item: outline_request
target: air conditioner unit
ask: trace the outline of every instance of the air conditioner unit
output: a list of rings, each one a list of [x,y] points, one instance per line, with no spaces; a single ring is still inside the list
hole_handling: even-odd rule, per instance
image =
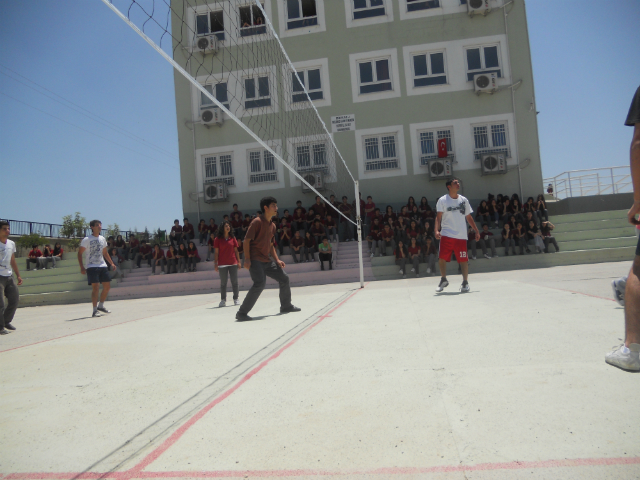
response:
[[[485,15],[491,11],[491,8],[489,4],[491,0],[467,0],[467,7],[469,16],[476,15]]]
[[[212,203],[226,201],[228,196],[227,184],[223,181],[218,181],[211,183],[205,183],[203,187],[204,195],[204,199],[205,203]]]
[[[483,73],[474,75],[473,80],[476,95],[478,95],[481,93],[493,93],[498,89],[497,80],[498,78],[496,72],[490,73]]]
[[[211,35],[207,36],[203,36],[196,39],[194,47],[194,51],[199,51],[204,54],[211,53],[215,54],[219,51],[218,39],[216,35]]]
[[[224,122],[222,112],[219,107],[212,107],[201,112],[201,119],[203,124],[208,125],[222,125]]]
[[[429,178],[430,180],[447,179],[453,177],[453,166],[452,168],[453,159],[450,157],[445,157],[443,158],[436,158],[428,160]]]
[[[506,158],[504,154],[485,154],[487,155],[482,155],[481,160],[482,175],[497,174],[503,174],[507,172],[507,165]]]
[[[319,171],[311,172],[305,173],[301,175],[304,180],[310,185],[319,191],[324,189],[324,182],[323,173]],[[304,183],[302,183],[302,191],[306,193],[313,191]]]

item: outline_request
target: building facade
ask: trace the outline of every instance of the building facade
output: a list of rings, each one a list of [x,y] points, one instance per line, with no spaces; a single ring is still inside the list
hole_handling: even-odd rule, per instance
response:
[[[427,0],[263,0],[264,8],[329,131],[334,117],[356,118],[350,129],[332,133],[333,140],[359,184],[363,197],[371,195],[378,206],[406,204],[410,194],[419,202],[424,195],[432,206],[446,190],[444,185],[449,168],[462,181],[462,193],[476,203],[490,193],[519,194],[525,198],[542,193],[542,177],[532,68],[524,0],[467,0]],[[278,162],[260,155],[260,145],[229,118],[220,126],[204,125],[201,114],[209,100],[176,71],[175,86],[183,206],[184,214],[191,219],[215,217],[218,222],[235,202],[243,212],[254,212],[265,194],[275,196],[282,208],[291,208],[300,199],[306,208],[314,202],[315,193],[303,193],[297,180]],[[217,33],[223,39],[221,48],[231,48],[221,26],[239,21],[258,43],[262,26],[256,24],[250,0],[229,0],[227,7],[214,16],[204,0],[184,13],[198,35]],[[237,97],[259,103],[265,95],[278,95],[278,75],[286,75],[281,66],[265,67],[265,72],[248,72],[256,81],[242,84],[247,91],[228,96],[207,76],[202,76],[183,50],[176,49],[173,56],[223,103]],[[206,203],[203,196],[206,183],[218,179],[227,182],[229,195],[226,202]],[[184,8],[184,0],[172,0],[173,9]],[[262,166],[259,182],[255,180],[254,165]],[[260,83],[260,75],[271,78],[267,86]],[[181,25],[173,22],[174,37]],[[470,7],[478,8],[477,14],[469,15]],[[223,18],[237,12],[238,18]]]

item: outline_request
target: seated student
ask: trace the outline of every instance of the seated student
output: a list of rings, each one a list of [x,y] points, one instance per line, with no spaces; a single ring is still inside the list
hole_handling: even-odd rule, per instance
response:
[[[178,261],[176,255],[177,253],[175,247],[172,245],[170,245],[166,253],[167,270],[167,274],[177,273]]]
[[[512,254],[514,255],[516,254],[515,245],[515,241],[514,237],[513,232],[510,227],[509,223],[506,223],[501,233],[501,237],[502,239],[501,243],[505,250],[505,256],[509,256],[509,247],[513,248],[512,249]]]
[[[548,213],[544,199],[544,195],[543,194],[539,194],[536,202],[538,216],[541,222],[544,217],[545,222],[549,220]]]
[[[535,216],[537,217],[536,208],[533,197],[528,197],[527,201],[522,206],[522,213],[526,220],[527,213],[530,212]],[[528,226],[528,222],[527,220],[527,224]]]
[[[505,198],[502,204],[502,211],[500,212],[500,216],[504,224],[508,223],[515,212],[508,198]]]
[[[302,256],[304,252],[304,239],[301,237],[299,229],[294,235],[290,242],[290,246],[291,254],[293,258],[293,262],[297,264],[303,262]]]
[[[422,223],[422,216],[418,209],[418,208],[415,204],[411,212],[409,212],[410,216],[410,221],[416,221],[416,222],[419,227]]]
[[[131,234],[129,238],[129,244],[128,255],[129,255],[128,259],[133,260],[135,259],[139,251],[140,241],[136,238],[135,234]]]
[[[305,231],[309,231],[315,222],[316,216],[315,212],[313,208],[310,208],[307,212],[306,216],[305,217],[305,228],[304,226]]]
[[[536,248],[536,253],[542,253],[545,247],[543,236],[540,230],[536,225],[534,220],[530,220],[528,224],[527,231],[527,241],[532,243]]]
[[[317,249],[317,241],[312,235],[310,231],[305,232],[304,245],[305,261],[315,261],[315,257],[314,255]],[[309,256],[311,256],[311,260],[309,260]]]
[[[210,218],[209,221],[208,230],[209,236],[207,240],[207,244],[208,244],[208,240],[211,236],[215,236],[217,234],[218,226],[215,222],[215,218]]]
[[[332,250],[331,245],[326,237],[324,237],[318,247],[320,266],[321,264],[321,270],[324,270],[324,262],[328,260],[329,266],[329,270],[332,270]]]
[[[427,238],[431,238],[433,241],[434,245],[436,244],[435,239],[435,232],[433,227],[434,223],[434,222],[429,219],[426,219],[424,225],[423,229],[422,242],[423,246]]]
[[[139,247],[139,251],[135,258],[137,268],[141,268],[140,264],[143,259],[147,261],[147,262],[150,267],[153,255],[153,251],[151,247],[147,244],[145,240],[141,240],[141,246]]]
[[[205,261],[207,262],[211,261],[211,257],[214,253],[215,251],[214,246],[214,242],[217,235],[217,232],[216,235],[211,235],[207,243],[207,255]],[[225,223],[224,220],[221,225]],[[225,222],[228,223],[230,222]]]
[[[405,238],[409,244],[411,241],[411,239],[416,239],[417,243],[421,238],[421,234],[422,232],[418,222],[415,220],[411,220],[409,227],[405,231]]]
[[[408,252],[402,241],[399,241],[394,251],[395,258],[396,264],[400,266],[400,270],[399,273],[402,274],[402,278],[406,278],[406,264],[408,260]]]
[[[391,229],[389,224],[385,224],[384,229],[380,233],[379,247],[382,256],[387,256],[388,247],[392,253],[395,250],[396,246],[395,236],[395,232]]]
[[[317,212],[313,221],[313,224],[317,223],[315,222],[320,222],[321,226],[324,228],[325,228],[326,218],[321,217]]]
[[[421,215],[423,215],[427,210],[426,206],[430,208],[428,210],[430,211],[431,209],[428,204],[428,201],[426,197],[424,195],[421,199],[420,203],[418,206],[418,210]]]
[[[427,237],[422,247],[422,255],[424,259],[427,264],[427,275],[431,275],[435,270],[435,264],[438,253],[434,243],[434,239],[431,237]]]
[[[518,199],[514,198],[511,203],[512,203],[515,217],[516,215],[516,220],[522,222],[524,219],[524,215],[522,211],[522,207]]]
[[[61,260],[63,255],[64,251],[59,242],[56,242],[53,249],[52,254],[50,261],[52,262],[52,268],[57,268],[57,267],[56,263]]]
[[[303,215],[306,215],[307,212],[305,208],[303,206],[302,208],[302,203],[299,199],[297,202],[296,200],[296,206],[295,210],[301,209]]]
[[[242,238],[242,234],[243,220],[239,213],[234,213],[230,223],[232,229],[234,233],[235,238]]]
[[[38,270],[40,265],[40,261],[38,259],[42,257],[42,253],[38,246],[39,245],[33,245],[31,250],[28,254],[26,261],[26,268],[29,272],[31,263],[35,264],[37,267],[33,270]]]
[[[488,259],[498,257],[496,250],[495,241],[493,237],[493,233],[489,231],[488,223],[482,223],[482,230],[480,233],[480,239],[478,242],[483,252],[484,257]],[[489,256],[487,250],[488,245],[491,249],[491,256]],[[472,253],[475,258],[475,247]]]
[[[196,265],[199,261],[199,257],[197,248],[192,240],[190,241],[187,248],[187,266],[189,272],[196,272]]]
[[[123,235],[117,235],[114,245],[116,248],[119,255],[124,258],[128,258],[129,249],[128,249],[125,241],[122,236]]]
[[[373,201],[372,196],[367,196],[367,200],[364,207],[364,215],[365,219],[364,224],[364,230],[363,235],[366,237],[368,233],[368,229],[373,222],[374,213],[376,209],[376,205]]]
[[[178,272],[181,273],[187,269],[188,255],[187,250],[184,243],[180,243],[176,250],[176,256],[178,267]]]
[[[520,255],[524,255],[525,251],[530,254],[530,250],[527,245],[527,233],[523,226],[522,221],[516,221],[516,228],[513,232],[515,242],[519,245]]]
[[[42,257],[39,258],[39,265],[38,265],[40,269],[46,269],[49,262],[52,256],[52,250],[50,246],[45,244],[43,248],[43,252]]]
[[[230,219],[229,215],[224,215],[223,218],[223,222],[225,221],[230,222]]]
[[[425,208],[424,212],[422,214],[422,221],[423,225],[426,221],[430,221],[433,226],[435,223],[436,213],[428,204]]]
[[[285,209],[283,214],[282,218],[285,218],[288,224],[291,225],[293,221],[293,217],[290,213],[288,209]]]
[[[111,279],[116,278],[123,278],[124,276],[120,266],[125,259],[117,252],[117,247],[113,247],[109,252],[109,254],[113,262],[113,267],[108,267],[108,274]]]
[[[324,222],[324,226],[327,237],[337,243],[337,224],[332,215],[328,213]]]
[[[303,236],[306,230],[305,214],[303,213],[303,209],[299,207],[294,212],[292,226],[292,230],[295,232],[300,231]]]
[[[241,217],[239,218],[243,218],[243,216],[242,212],[238,209],[238,205],[234,203],[232,207],[233,209],[228,216],[228,219],[233,219],[236,213]]]
[[[309,209],[309,211],[313,210],[314,211],[316,215],[320,215],[321,219],[322,218],[326,217],[326,207],[322,201],[321,197],[316,195],[315,202]]]
[[[477,243],[475,239],[475,232],[471,226],[469,224],[468,229],[467,250],[471,250],[471,252],[472,252],[468,259],[475,260],[476,260],[477,248]]]
[[[406,243],[406,230],[408,226],[406,222],[404,216],[400,215],[397,222],[398,224],[395,230],[395,237],[396,243],[400,241],[403,241],[403,243]]]
[[[155,275],[156,268],[157,264],[161,266],[161,274],[164,275],[165,273],[165,269],[166,261],[164,252],[162,248],[156,243],[153,250],[151,265],[152,269],[152,275]]]
[[[184,243],[186,244],[191,241],[195,239],[195,234],[194,230],[193,225],[189,223],[188,218],[184,218],[184,224],[182,228],[183,232],[183,236],[182,238]]]
[[[342,196],[342,202],[339,206],[339,211],[343,214],[346,218],[341,216],[339,224],[339,233],[340,241],[348,242],[355,239],[354,234],[354,226],[351,222],[346,219],[347,218],[353,218],[352,211],[353,213],[353,208],[348,202],[347,196]]]
[[[497,202],[496,199],[492,199],[489,204],[488,209],[489,207],[489,216],[491,221],[493,221],[496,228],[499,228],[500,213],[502,209],[502,205]]]
[[[177,218],[174,222],[174,226],[172,227],[169,235],[170,239],[170,243],[175,246],[178,244],[182,243],[183,237],[183,229],[179,222]]]
[[[397,220],[397,216],[393,211],[393,209],[391,205],[387,205],[386,210],[386,212],[384,216],[384,224],[388,224],[389,219],[391,219],[395,222]]]
[[[410,196],[406,205],[407,209],[407,211],[411,214],[413,210],[414,205],[415,206],[417,207],[417,205],[413,196]]]
[[[366,238],[370,252],[370,256],[374,257],[377,245],[380,239],[380,235],[381,227],[378,218],[374,218],[372,225],[370,227],[368,234]]]
[[[251,216],[249,214],[245,214],[245,215],[242,227],[242,234],[241,239],[237,239],[239,243],[239,241],[243,240],[250,225],[252,220]]]
[[[115,247],[115,240],[114,236],[108,236],[107,239],[107,247],[110,251],[110,249]]]
[[[280,224],[277,229],[278,241],[279,252],[282,257],[283,253],[284,246],[290,246],[290,243],[292,236],[290,225],[287,223],[286,218],[283,217],[280,222]]]
[[[379,208],[375,208],[373,217],[372,218],[371,222],[373,225],[373,219],[374,221],[377,217],[380,227],[381,228],[382,228],[384,224],[384,217],[381,213],[381,212]]]
[[[541,232],[544,238],[544,242],[545,248],[544,253],[549,253],[549,243],[553,244],[555,248],[555,252],[559,252],[559,247],[557,242],[555,238],[551,232],[555,227],[551,222],[547,220],[542,222],[541,227]]]
[[[337,211],[339,211],[339,207],[340,203],[336,198],[335,195],[331,194],[329,200],[330,205],[326,205],[328,213],[329,212],[333,211],[333,216],[337,215]],[[332,210],[331,205],[333,208]]]
[[[529,222],[533,221],[536,226],[538,226],[538,218],[536,214],[530,211],[529,210],[526,214],[523,225],[528,226]]]
[[[406,226],[407,225],[408,225],[410,221],[410,215],[407,206],[403,206],[401,209],[400,213],[398,215],[398,220],[403,219]]]
[[[508,222],[505,222],[509,224],[510,228],[512,231],[516,229],[517,225],[516,216],[514,215],[510,215]]]
[[[483,200],[477,208],[476,213],[475,220],[479,220],[483,222],[489,222],[490,220],[490,214],[489,207],[486,200]]]
[[[410,272],[415,272],[417,278],[419,275],[419,266],[420,260],[421,248],[418,244],[415,237],[410,239],[411,243],[408,249],[408,260],[412,263],[413,267]]]
[[[322,239],[325,235],[325,230],[320,221],[320,220],[316,219],[314,223],[309,230],[311,234],[315,239],[316,240],[316,244],[318,244],[322,243]]]
[[[206,224],[204,219],[201,219],[198,225],[198,230],[199,242],[200,246],[204,246],[206,244],[209,234],[209,230],[207,225]]]

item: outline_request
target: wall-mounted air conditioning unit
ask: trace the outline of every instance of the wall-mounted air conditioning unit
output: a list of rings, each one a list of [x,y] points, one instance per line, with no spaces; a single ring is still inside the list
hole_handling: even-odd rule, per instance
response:
[[[481,15],[485,15],[491,11],[490,0],[467,0],[467,4],[468,14],[471,16],[480,14]]]
[[[223,181],[218,181],[211,183],[205,183],[203,187],[204,197],[205,203],[213,203],[218,202],[227,201],[228,195],[227,184]]]
[[[212,107],[205,110],[201,111],[201,120],[204,125],[223,125],[224,121],[222,112],[223,113],[219,107]]]
[[[447,179],[453,177],[453,167],[452,165],[453,161],[453,157],[446,157],[442,158],[436,158],[428,160],[429,178],[430,180],[434,180]]]
[[[504,154],[487,154],[481,156],[481,163],[482,175],[499,174],[503,174],[507,172],[507,163],[506,158]]]
[[[216,35],[211,35],[207,36],[198,37],[195,42],[194,51],[199,51],[204,54],[208,54],[211,53],[216,54],[219,50],[218,39]]]
[[[482,73],[474,75],[473,79],[474,87],[476,95],[479,95],[481,93],[493,93],[498,89],[497,80],[498,78],[496,72],[490,73]]]
[[[323,172],[319,171],[314,172],[310,172],[301,174],[302,178],[310,185],[319,191],[324,189],[324,183]],[[302,183],[302,191],[306,193],[313,191],[304,183]]]

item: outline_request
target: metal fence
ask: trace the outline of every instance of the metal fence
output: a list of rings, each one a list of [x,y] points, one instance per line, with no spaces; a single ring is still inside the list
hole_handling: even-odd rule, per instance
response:
[[[11,235],[20,236],[34,234],[38,234],[44,237],[51,238],[66,238],[60,234],[60,232],[64,225],[14,220],[8,219],[10,220],[4,220],[9,222]],[[128,242],[130,235],[135,232],[129,231],[120,231],[119,234]],[[84,232],[84,236],[87,236],[91,235],[91,229],[87,228]],[[166,238],[166,230],[161,232],[161,238]],[[149,232],[149,235],[154,235],[156,232]],[[143,235],[143,232],[138,232],[139,236]],[[103,234],[106,234],[106,230],[103,228]]]
[[[574,197],[623,193],[633,192],[633,188],[629,166],[612,167],[569,171],[543,180],[545,192],[550,184],[553,188],[553,195],[559,199]]]

